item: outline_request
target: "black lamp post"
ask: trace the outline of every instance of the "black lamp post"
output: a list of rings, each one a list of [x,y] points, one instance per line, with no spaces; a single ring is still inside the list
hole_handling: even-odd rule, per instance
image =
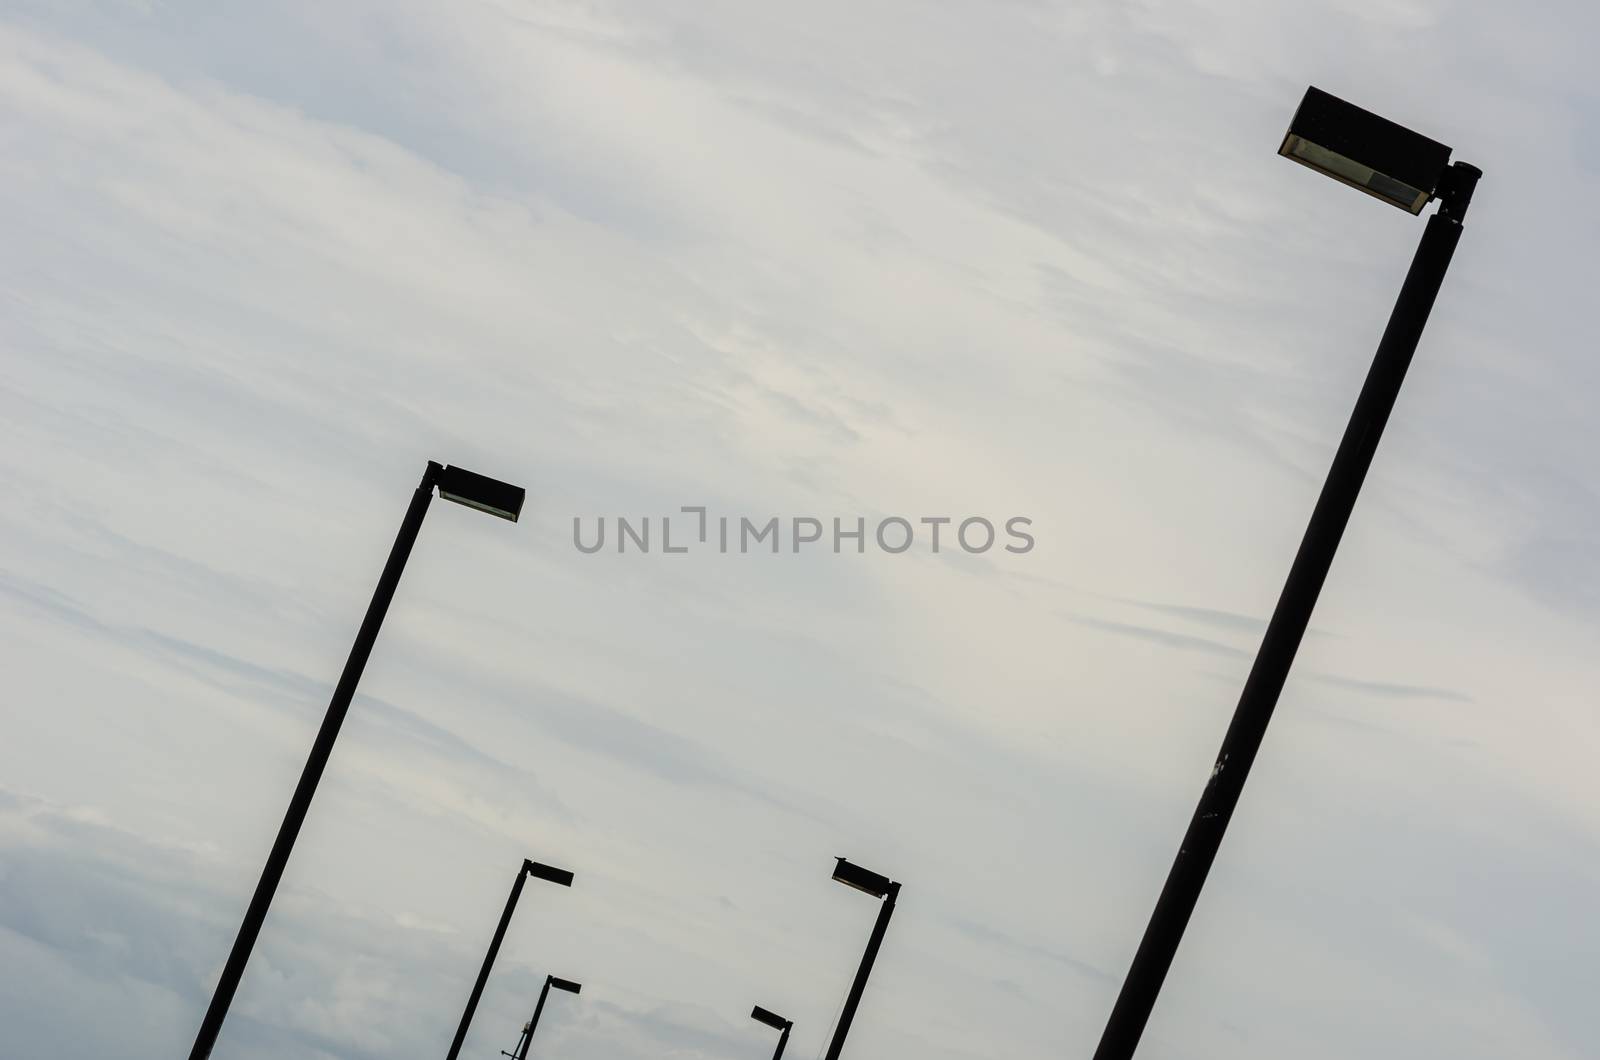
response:
[[[1481,171],[1462,162],[1449,164],[1450,148],[1312,87],[1307,92],[1280,147],[1279,153],[1416,215],[1432,197],[1440,199],[1440,208],[1429,220],[1320,495],[1202,795],[1094,1055],[1096,1060],[1128,1060],[1133,1056],[1252,765],[1430,311],[1461,233],[1463,216]]]
[[[577,994],[581,991],[581,984],[548,974],[540,993],[531,1019],[525,1026],[518,1043],[513,1052],[508,1053],[502,1050],[502,1055],[511,1057],[515,1060],[526,1060],[529,1048],[549,992],[553,988]]]
[[[456,1060],[466,1037],[477,1006],[521,893],[524,882],[530,876],[567,887],[571,887],[574,877],[573,872],[548,866],[525,859],[519,870],[467,1003],[452,1044],[447,1055],[447,1060]],[[541,993],[540,1006],[544,1002]],[[550,982],[547,978],[547,990]]]
[[[446,467],[430,460],[410,504],[320,728],[192,1048],[189,1060],[206,1060],[213,1049],[321,777],[436,487],[443,498],[516,522],[523,504],[525,490],[457,467]]]
[[[780,1060],[786,1047],[793,1026],[793,1022],[758,1005],[753,1008],[751,1018],[781,1032],[772,1060]]]
[[[901,885],[887,877],[853,864],[841,857],[836,859],[836,867],[831,879],[883,900],[882,904],[861,963],[848,995],[826,1055],[826,1060],[838,1060],[894,909]]]

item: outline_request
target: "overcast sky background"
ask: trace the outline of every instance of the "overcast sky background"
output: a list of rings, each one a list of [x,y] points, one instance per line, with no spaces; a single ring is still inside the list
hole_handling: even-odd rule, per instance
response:
[[[510,1050],[547,971],[587,984],[548,1005],[535,1054],[584,1060],[769,1056],[773,1033],[746,1018],[757,1003],[797,1020],[790,1056],[820,1055],[876,909],[827,877],[838,854],[893,876],[906,888],[848,1050],[858,1060],[1089,1057],[1201,786],[1422,224],[1273,155],[1308,82],[1444,140],[1486,171],[1453,267],[1251,782],[1146,1037],[1140,1058],[1578,1058],[1596,1054],[1599,936],[1600,438],[1594,295],[1600,131],[1593,3],[1388,2],[623,4],[504,1],[10,0],[0,20],[0,657],[0,1056],[166,1058],[186,1053],[412,488],[430,457],[527,485],[520,525],[435,503],[215,1055],[222,1058],[442,1056],[514,873],[525,856],[575,869],[572,891],[529,884],[464,1055]],[[661,516],[698,503],[727,516],[1033,518],[1032,553],[581,555],[572,518]]]

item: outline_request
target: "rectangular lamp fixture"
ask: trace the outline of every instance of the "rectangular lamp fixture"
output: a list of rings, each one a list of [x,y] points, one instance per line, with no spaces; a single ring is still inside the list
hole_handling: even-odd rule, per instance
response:
[[[440,497],[513,522],[517,521],[525,499],[525,489],[453,466],[447,466],[440,471],[437,482]]]
[[[789,1021],[773,1012],[757,1005],[753,1009],[750,1017],[768,1026],[781,1031],[787,1026]]]
[[[574,879],[574,874],[569,871],[525,860],[524,871],[530,876],[560,885],[570,887]]]
[[[1451,148],[1311,86],[1293,117],[1278,153],[1416,215],[1434,195],[1449,160]]]
[[[581,984],[568,980],[553,976],[549,976],[549,984],[553,988],[578,994],[581,990]]]
[[[844,857],[836,858],[837,862],[832,879],[878,898],[884,897],[892,886],[889,878],[848,862]]]

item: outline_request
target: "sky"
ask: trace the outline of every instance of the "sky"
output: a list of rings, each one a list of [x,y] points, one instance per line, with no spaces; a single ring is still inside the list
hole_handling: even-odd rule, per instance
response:
[[[0,1057],[172,1058],[189,1047],[407,501],[430,458],[526,486],[519,524],[434,502],[214,1056],[384,1059],[443,1056],[517,867],[528,857],[575,871],[571,890],[528,884],[462,1056],[511,1050],[546,973],[586,984],[546,1006],[533,1055],[581,1060],[729,1060],[770,1055],[774,1032],[747,1017],[756,1003],[796,1021],[789,1057],[821,1055],[877,909],[828,877],[842,855],[904,884],[846,1056],[890,1060],[1089,1057],[1209,768],[1422,223],[1274,155],[1308,83],[1438,138],[1484,170],[1460,247],[1232,827],[1145,1036],[1140,1060],[1594,1056],[1599,918],[1600,473],[1593,295],[1600,96],[1590,65],[1600,10],[1581,0],[835,3],[326,0],[9,0],[0,15],[0,664]],[[780,549],[718,550],[683,509],[781,527]],[[997,526],[997,544],[970,552],[951,536],[969,518]],[[880,547],[872,529],[898,516],[917,536],[903,553]],[[617,518],[652,526],[651,548],[616,551]],[[816,520],[823,540],[793,547],[795,519]]]

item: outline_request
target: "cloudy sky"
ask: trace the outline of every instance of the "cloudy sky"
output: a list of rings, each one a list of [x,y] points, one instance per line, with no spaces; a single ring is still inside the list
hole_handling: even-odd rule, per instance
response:
[[[746,1016],[759,1003],[797,1021],[790,1056],[821,1054],[876,908],[827,876],[844,854],[905,884],[848,1056],[886,1060],[1088,1057],[1199,791],[1422,224],[1273,154],[1308,82],[1413,125],[1486,170],[1459,252],[1252,780],[1139,1054],[1150,1059],[1593,1057],[1600,986],[1600,717],[1600,434],[1593,298],[1600,97],[1589,63],[1600,15],[1587,0],[832,3],[327,0],[9,0],[0,18],[0,666],[0,1051],[8,1060],[185,1055],[413,485],[433,458],[528,486],[521,524],[435,503],[215,1055],[220,1059],[442,1057],[504,897],[524,856],[575,869],[573,890],[529,885],[463,1055],[510,1050],[547,971],[587,984],[547,1008],[535,1053],[578,1060],[765,1057],[773,1034]],[[1032,551],[845,550],[580,552],[572,522],[672,516],[676,542],[692,537],[684,505],[737,519],[1031,518]]]

